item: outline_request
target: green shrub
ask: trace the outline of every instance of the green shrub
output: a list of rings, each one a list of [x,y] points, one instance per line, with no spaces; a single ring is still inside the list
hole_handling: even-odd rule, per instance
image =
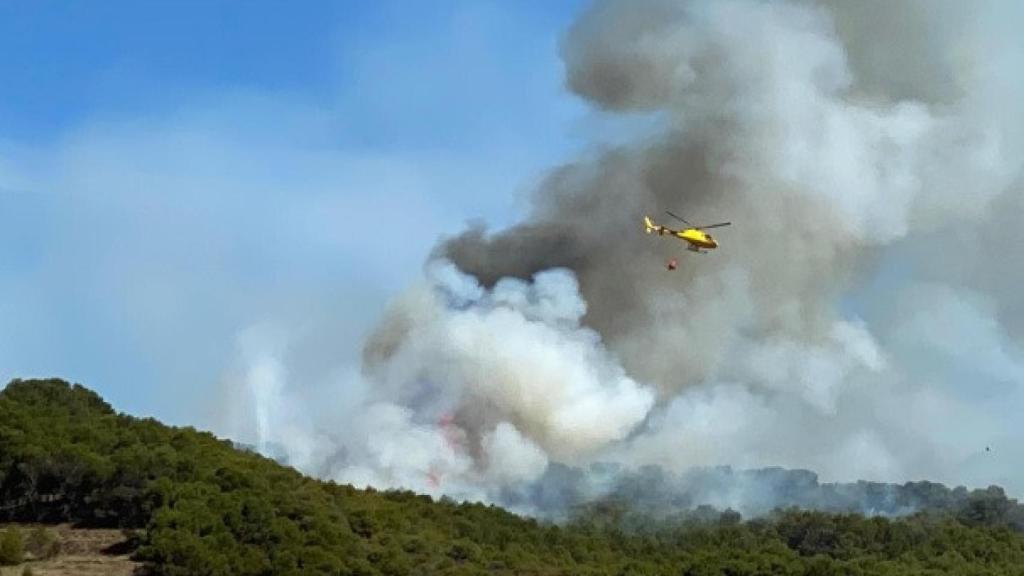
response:
[[[20,531],[15,528],[10,528],[0,533],[0,565],[14,565],[22,563],[23,558],[23,545]]]

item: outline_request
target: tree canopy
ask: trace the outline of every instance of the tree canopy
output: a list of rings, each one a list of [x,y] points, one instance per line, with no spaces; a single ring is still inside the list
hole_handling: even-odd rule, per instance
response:
[[[137,556],[154,575],[258,575],[555,574],[791,575],[1024,574],[1024,537],[1019,532],[1019,507],[997,488],[976,492],[949,505],[896,520],[794,509],[780,510],[764,518],[742,520],[736,512],[706,509],[654,520],[630,510],[627,502],[604,502],[579,508],[570,522],[558,525],[520,517],[494,506],[434,499],[406,491],[378,491],[316,480],[210,434],[119,414],[93,391],[59,380],[13,380],[0,394],[0,522],[65,522],[137,530]]]

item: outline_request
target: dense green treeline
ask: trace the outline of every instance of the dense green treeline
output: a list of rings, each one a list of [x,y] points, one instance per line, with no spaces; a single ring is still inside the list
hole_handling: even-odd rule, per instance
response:
[[[57,380],[12,382],[0,394],[0,521],[63,521],[136,530],[138,555],[155,575],[370,574],[671,574],[675,575],[748,574],[1024,574],[1024,539],[1006,518],[1013,507],[1001,493],[983,494],[957,513],[925,513],[899,520],[791,510],[745,522],[732,512],[707,511],[655,521],[630,513],[627,507],[610,502],[580,509],[573,522],[560,527],[516,516],[492,506],[438,501],[408,492],[380,492],[313,480],[258,455],[238,450],[209,434],[118,414],[92,391]]]

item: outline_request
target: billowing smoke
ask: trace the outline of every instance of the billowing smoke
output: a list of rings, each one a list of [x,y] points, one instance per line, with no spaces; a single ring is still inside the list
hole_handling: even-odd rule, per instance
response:
[[[643,420],[653,403],[653,392],[635,382],[603,348],[599,335],[579,323],[586,309],[571,272],[555,269],[539,272],[531,283],[505,277],[487,291],[449,264],[431,270],[433,292],[415,295],[401,302],[382,329],[368,344],[366,368],[387,399],[418,407],[419,413],[438,418],[451,414],[455,426],[469,434],[469,450],[500,461],[486,449],[509,449],[532,439],[547,454],[566,462],[584,456],[614,441],[621,440]],[[522,455],[535,455],[537,446],[526,445]]]
[[[568,87],[604,113],[655,117],[660,133],[553,169],[535,193],[532,211],[523,223],[495,233],[477,227],[439,244],[420,284],[397,301],[366,344],[362,374],[346,377],[336,391],[337,413],[280,443],[304,445],[301,467],[338,480],[494,500],[541,513],[553,470],[592,471],[599,461],[634,470],[650,464],[675,475],[706,465],[809,467],[832,480],[929,478],[954,483],[997,484],[1024,491],[1024,477],[1012,465],[1020,455],[1023,362],[1020,347],[1024,293],[1018,290],[1024,122],[1021,105],[1024,50],[1012,23],[1019,8],[1009,3],[916,1],[835,2],[732,0],[604,0],[591,5],[566,34],[562,48]],[[701,222],[731,220],[734,226],[715,230],[722,247],[710,255],[691,254],[673,240],[643,234],[642,215],[660,218],[667,209]],[[762,492],[744,487],[733,508],[760,510]],[[597,473],[578,484],[594,495],[607,494]],[[662,263],[673,256],[681,263],[672,273]]]

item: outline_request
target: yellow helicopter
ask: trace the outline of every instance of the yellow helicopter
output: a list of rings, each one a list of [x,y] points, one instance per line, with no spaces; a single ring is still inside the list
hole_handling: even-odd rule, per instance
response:
[[[648,234],[656,232],[660,235],[669,234],[687,242],[687,250],[699,253],[705,253],[718,247],[718,242],[705,230],[709,229],[731,225],[731,222],[725,222],[708,225],[697,226],[690,223],[681,217],[666,210],[667,214],[685,223],[689,227],[678,230],[673,229],[654,223],[648,215],[644,217],[645,230]],[[675,268],[670,264],[670,269]]]

